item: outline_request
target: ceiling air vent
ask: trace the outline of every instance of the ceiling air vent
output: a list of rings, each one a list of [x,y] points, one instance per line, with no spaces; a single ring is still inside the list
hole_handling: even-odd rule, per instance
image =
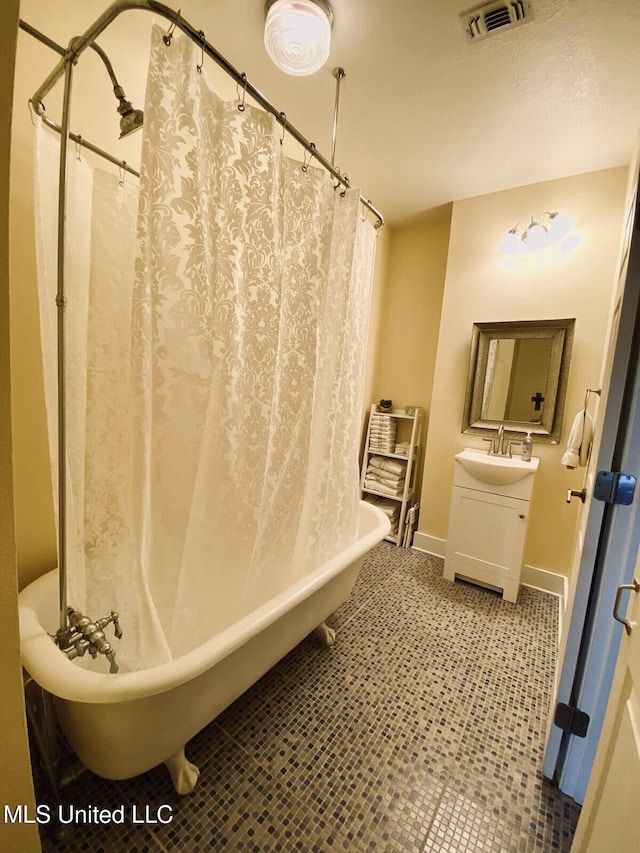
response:
[[[498,2],[485,3],[466,12],[460,16],[469,41],[475,41],[499,31],[525,23],[533,19],[533,9],[531,0],[498,0]]]

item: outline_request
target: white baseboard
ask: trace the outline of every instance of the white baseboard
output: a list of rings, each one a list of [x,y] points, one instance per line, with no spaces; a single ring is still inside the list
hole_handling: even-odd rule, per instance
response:
[[[561,599],[560,610],[562,612],[566,598],[567,579],[564,575],[524,564],[521,576],[521,583],[527,586],[539,589],[545,592],[556,595]],[[438,538],[416,531],[413,538],[412,548],[444,559],[446,551],[446,540]]]
[[[446,540],[441,539],[416,531],[413,538],[412,548],[443,558],[445,558]]]
[[[567,580],[567,576],[524,564],[521,576],[521,583],[528,586],[556,595],[564,601],[566,601],[566,590]]]

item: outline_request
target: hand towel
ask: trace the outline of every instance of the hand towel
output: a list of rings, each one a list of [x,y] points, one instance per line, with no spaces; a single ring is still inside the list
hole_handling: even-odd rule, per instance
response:
[[[562,457],[561,463],[571,469],[578,467],[586,467],[593,438],[593,421],[589,412],[585,410],[580,410],[575,417],[571,429],[568,441],[567,447]]]

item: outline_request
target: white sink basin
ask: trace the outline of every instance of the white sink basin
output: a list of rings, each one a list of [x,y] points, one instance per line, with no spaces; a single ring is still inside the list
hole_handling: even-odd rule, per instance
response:
[[[456,459],[468,474],[481,482],[496,485],[506,485],[518,482],[528,476],[536,473],[540,459],[534,456],[531,461],[527,462],[518,457],[513,458],[491,455],[484,451],[468,448],[455,455]]]

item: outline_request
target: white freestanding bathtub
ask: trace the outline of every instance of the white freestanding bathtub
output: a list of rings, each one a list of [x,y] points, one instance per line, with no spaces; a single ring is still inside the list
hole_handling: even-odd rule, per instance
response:
[[[349,597],[366,553],[389,532],[389,520],[379,509],[360,501],[359,537],[350,547],[244,618],[176,660],[142,671],[113,674],[87,670],[65,656],[52,641],[58,617],[58,570],[42,576],[19,593],[21,648],[24,668],[40,686],[53,695],[60,726],[82,763],[95,774],[111,779],[127,779],[165,762],[178,792],[189,793],[196,784],[199,770],[184,758],[184,745],[316,627],[329,644],[333,633],[322,626],[323,621]]]

